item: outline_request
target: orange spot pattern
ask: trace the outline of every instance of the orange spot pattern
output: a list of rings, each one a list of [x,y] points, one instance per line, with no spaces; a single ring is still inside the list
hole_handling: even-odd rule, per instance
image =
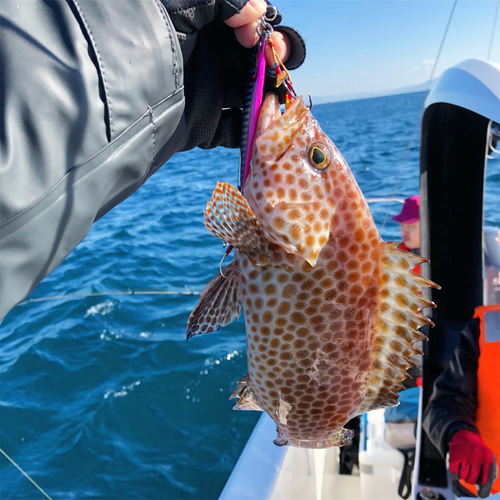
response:
[[[239,270],[246,279],[246,284],[242,286],[243,297],[252,299],[252,307],[245,306],[246,327],[253,337],[247,345],[249,384],[261,407],[275,419],[282,433],[291,444],[315,446],[340,429],[359,406],[365,395],[367,377],[373,362],[374,326],[378,317],[378,288],[369,285],[373,282],[378,283],[381,240],[375,249],[372,245],[373,233],[364,229],[363,220],[369,219],[368,229],[373,229],[373,222],[365,204],[362,210],[362,221],[353,215],[344,218],[341,209],[338,225],[326,236],[319,230],[322,222],[333,214],[326,206],[315,212],[305,212],[299,207],[278,214],[269,225],[280,229],[288,224],[288,235],[291,241],[301,240],[305,224],[310,224],[310,230],[303,240],[305,246],[311,248],[316,244],[322,246],[315,268],[296,257],[292,259],[293,267],[288,271],[282,267],[254,267],[242,253],[237,256]],[[265,313],[253,314],[262,311],[260,300],[275,296],[274,306],[264,304]],[[279,409],[286,401],[287,417],[280,420]],[[354,231],[347,229],[345,220],[352,220],[356,226]],[[293,184],[299,193],[301,188],[298,182]],[[284,174],[282,186],[286,186],[287,178]],[[343,197],[347,189],[341,189]],[[351,210],[346,203],[345,210]]]
[[[384,346],[384,339],[377,333],[384,311],[381,303],[384,287],[395,280],[380,266],[384,248],[366,203],[343,157],[308,112],[301,118],[302,122],[294,135],[273,125],[261,112],[260,132],[265,127],[266,141],[257,142],[250,180],[245,187],[244,195],[268,238],[272,254],[271,261],[256,262],[237,250],[235,254],[245,312],[247,336],[248,385],[260,407],[274,419],[280,431],[293,446],[328,447],[327,440],[353,416],[372,389],[372,385],[397,376],[381,363],[376,354],[386,347],[397,353],[409,351],[401,344]],[[315,142],[329,147],[330,165],[323,171],[315,170],[309,162],[308,149]],[[395,324],[412,324],[403,312],[385,310]],[[402,306],[407,306],[404,292],[393,299]],[[403,279],[394,286],[411,288]],[[266,98],[263,109],[267,111],[271,106]],[[279,155],[271,154],[278,147]]]

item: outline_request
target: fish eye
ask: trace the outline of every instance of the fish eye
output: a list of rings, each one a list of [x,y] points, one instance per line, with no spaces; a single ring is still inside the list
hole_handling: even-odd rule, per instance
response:
[[[324,146],[319,144],[313,144],[309,151],[309,159],[313,167],[322,170],[326,169],[329,166],[330,160],[328,152]]]

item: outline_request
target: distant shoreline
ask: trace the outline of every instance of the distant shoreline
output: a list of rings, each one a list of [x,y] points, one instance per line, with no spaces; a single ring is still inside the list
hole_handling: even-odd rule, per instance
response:
[[[428,82],[418,85],[385,91],[377,92],[366,92],[343,95],[319,96],[312,96],[313,100],[313,103],[319,105],[340,102],[363,100],[381,97],[387,97],[397,95],[421,93],[432,89],[437,81],[436,79],[432,81],[431,80],[429,89],[427,89]]]

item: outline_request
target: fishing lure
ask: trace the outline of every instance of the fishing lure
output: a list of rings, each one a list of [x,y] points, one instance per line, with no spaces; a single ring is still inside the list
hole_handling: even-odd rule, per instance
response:
[[[255,68],[252,68],[252,72],[247,89],[247,97],[244,108],[241,143],[240,149],[241,153],[240,166],[238,184],[241,193],[243,190],[244,184],[249,172],[257,122],[263,98],[266,62],[265,61],[265,49],[267,40],[269,40],[273,29],[271,25],[265,21],[262,17],[258,29],[258,33],[260,37],[256,57]]]
[[[249,174],[256,131],[263,98],[266,69],[265,51],[266,45],[270,47],[274,60],[273,68],[276,74],[275,88],[284,85],[286,92],[285,102],[287,110],[291,103],[292,97],[296,97],[289,73],[276,51],[274,44],[271,39],[273,28],[270,23],[276,18],[277,12],[275,6],[269,6],[265,15],[261,17],[257,30],[259,38],[255,61],[255,66],[251,68],[251,73],[247,87],[243,113],[242,133],[240,144],[240,165],[238,179],[238,190],[243,193],[245,182]],[[222,266],[224,260],[233,250],[233,245],[228,245],[219,265],[220,273],[223,277]]]
[[[264,85],[266,70],[265,49],[268,45],[273,53],[274,63],[272,67],[275,71],[276,75],[275,88],[284,85],[286,89],[286,108],[291,103],[291,96],[295,96],[290,76],[284,64],[279,57],[271,38],[273,28],[270,23],[277,15],[277,10],[273,7],[260,20],[257,30],[259,38],[255,64],[251,71],[244,108],[241,143],[240,149],[241,153],[238,187],[241,193],[249,173],[256,130],[261,107],[263,100]]]

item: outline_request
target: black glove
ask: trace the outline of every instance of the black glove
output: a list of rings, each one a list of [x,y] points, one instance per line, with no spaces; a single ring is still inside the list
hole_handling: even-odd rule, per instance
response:
[[[223,21],[238,13],[248,1],[242,0],[162,0],[176,29],[184,60],[185,117],[187,136],[179,151],[192,149],[197,146],[206,149],[221,146],[234,148],[239,147],[242,121],[242,111],[252,55],[256,49],[245,49],[235,38],[234,29],[227,26]],[[305,45],[299,34],[295,30],[285,27],[279,27],[275,30],[284,32],[290,39],[290,56],[287,62],[287,68],[293,69],[301,65],[305,57]],[[275,25],[282,20],[279,14],[271,24]]]

